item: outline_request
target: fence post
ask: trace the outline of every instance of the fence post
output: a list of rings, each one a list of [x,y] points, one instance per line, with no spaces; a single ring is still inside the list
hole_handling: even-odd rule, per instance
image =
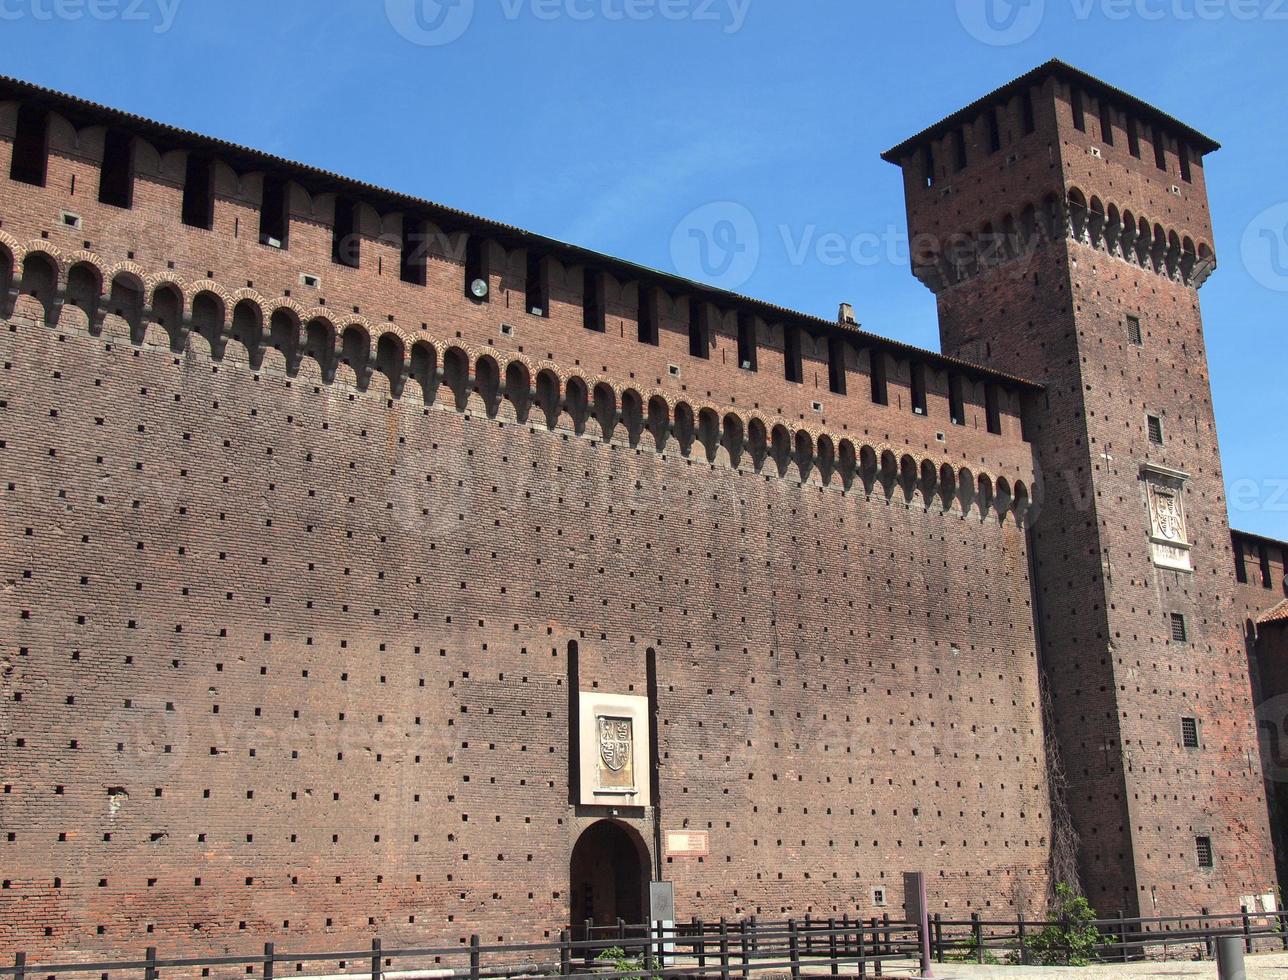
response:
[[[828,922],[828,944],[831,967],[831,974],[835,976],[839,975],[838,948],[836,932],[836,919],[829,917]]]
[[[972,933],[976,948],[976,953],[977,963],[983,965],[986,961],[981,916],[979,912],[971,912]]]
[[[858,963],[858,975],[861,980],[866,977],[866,966],[867,946],[863,920],[861,916],[858,916],[856,924],[856,931]]]
[[[788,921],[790,967],[793,980],[800,980],[800,954],[797,921],[793,918]]]
[[[1204,935],[1204,955],[1209,959],[1214,957],[1215,953],[1210,933],[1210,924],[1208,920],[1211,910],[1207,907],[1201,907],[1201,914],[1203,917],[1201,930]]]
[[[888,956],[892,955],[891,940],[892,933],[889,927],[890,919],[889,913],[887,912],[882,914],[883,937],[883,955]]]
[[[740,934],[740,941],[742,966],[741,973],[744,980],[748,980],[750,976],[750,965],[748,931],[748,924],[745,918],[741,922]]]
[[[470,974],[471,980],[479,980],[480,974],[480,941],[477,934],[472,934],[470,938]]]
[[[943,941],[943,930],[942,917],[940,912],[935,912],[933,918],[933,934],[936,953],[935,957],[938,963],[943,964],[945,961]]]
[[[263,980],[273,980],[274,974],[274,951],[275,947],[273,942],[265,942],[264,947],[264,953],[265,961],[262,968],[262,974]]]
[[[697,935],[697,960],[699,970],[704,970],[706,963],[705,924],[703,920],[694,917],[693,921],[694,929]]]
[[[382,967],[381,956],[382,944],[379,938],[372,939],[370,960],[371,970],[371,980],[380,980],[382,973]]]
[[[155,963],[157,956],[156,947],[147,947],[145,954],[145,960],[147,964],[144,971],[145,980],[156,980],[157,974]]]
[[[879,925],[880,920],[874,915],[871,920],[872,938],[872,948],[875,959],[874,966],[874,975],[877,977],[882,977],[884,964],[882,958],[883,954],[882,935]]]
[[[759,935],[758,918],[755,914],[750,917],[751,932],[752,930],[751,942],[752,950],[759,953]]]
[[[1278,917],[1283,947],[1284,951],[1288,951],[1288,913],[1281,912]]]
[[[1118,922],[1117,928],[1120,950],[1120,958],[1121,962],[1126,963],[1130,961],[1127,935],[1127,925],[1125,919],[1125,912],[1119,909],[1116,914]]]
[[[1018,912],[1017,928],[1020,963],[1022,965],[1027,965],[1027,948],[1026,925],[1025,918],[1022,912]]]
[[[15,980],[25,980],[26,964],[26,956],[25,952],[16,952],[14,958],[14,976]]]
[[[805,943],[805,952],[808,957],[812,952],[812,943],[811,930],[812,926],[810,913],[807,910],[804,921]]]
[[[719,923],[720,937],[720,970],[721,980],[729,980],[729,956],[728,927],[726,917],[722,916]]]
[[[570,930],[561,930],[559,938],[560,972],[560,976],[569,976],[571,972]]]
[[[1247,906],[1241,906],[1242,931],[1245,937],[1245,951],[1249,954],[1253,952],[1253,940],[1251,934],[1251,924]]]

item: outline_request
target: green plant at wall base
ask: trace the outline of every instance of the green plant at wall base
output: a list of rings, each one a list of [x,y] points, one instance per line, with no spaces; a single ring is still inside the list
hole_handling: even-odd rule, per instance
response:
[[[1105,938],[1094,924],[1098,914],[1084,897],[1077,895],[1065,882],[1056,885],[1056,906],[1050,911],[1050,919],[1058,923],[1046,927],[1025,942],[1029,963],[1037,965],[1058,965],[1085,966],[1097,959],[1096,949],[1105,942]]]
[[[612,947],[600,953],[596,958],[597,962],[608,962],[612,968],[611,972],[617,974],[629,974],[622,980],[642,980],[638,975],[632,975],[632,971],[641,969],[641,961],[637,958],[629,957],[621,947]]]
[[[946,954],[945,958],[951,961],[967,963],[979,963],[979,944],[973,932],[963,939],[961,945],[956,951]],[[987,947],[984,951],[983,963],[987,965],[1000,965],[1000,961]]]

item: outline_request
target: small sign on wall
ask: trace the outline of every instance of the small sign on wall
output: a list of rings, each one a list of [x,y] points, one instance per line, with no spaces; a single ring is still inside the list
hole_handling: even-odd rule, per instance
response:
[[[710,849],[709,833],[703,832],[680,831],[666,833],[666,852],[669,857],[709,857]]]

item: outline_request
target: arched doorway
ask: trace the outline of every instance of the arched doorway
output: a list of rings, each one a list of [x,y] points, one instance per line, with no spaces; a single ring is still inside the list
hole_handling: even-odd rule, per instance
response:
[[[570,868],[570,906],[571,920],[576,936],[584,935],[584,924],[588,919],[597,927],[612,926],[620,919],[630,926],[645,922],[645,893],[648,855],[642,840],[634,831],[618,823],[606,820],[594,824],[583,832],[573,851]]]

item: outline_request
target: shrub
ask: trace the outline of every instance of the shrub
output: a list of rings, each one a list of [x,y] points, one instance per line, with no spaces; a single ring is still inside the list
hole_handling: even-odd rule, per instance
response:
[[[1049,913],[1049,918],[1059,923],[1050,925],[1026,941],[1029,962],[1041,965],[1086,966],[1098,958],[1097,949],[1106,940],[1094,923],[1098,915],[1084,897],[1078,895],[1066,884],[1062,882],[1056,885],[1056,904]]]

